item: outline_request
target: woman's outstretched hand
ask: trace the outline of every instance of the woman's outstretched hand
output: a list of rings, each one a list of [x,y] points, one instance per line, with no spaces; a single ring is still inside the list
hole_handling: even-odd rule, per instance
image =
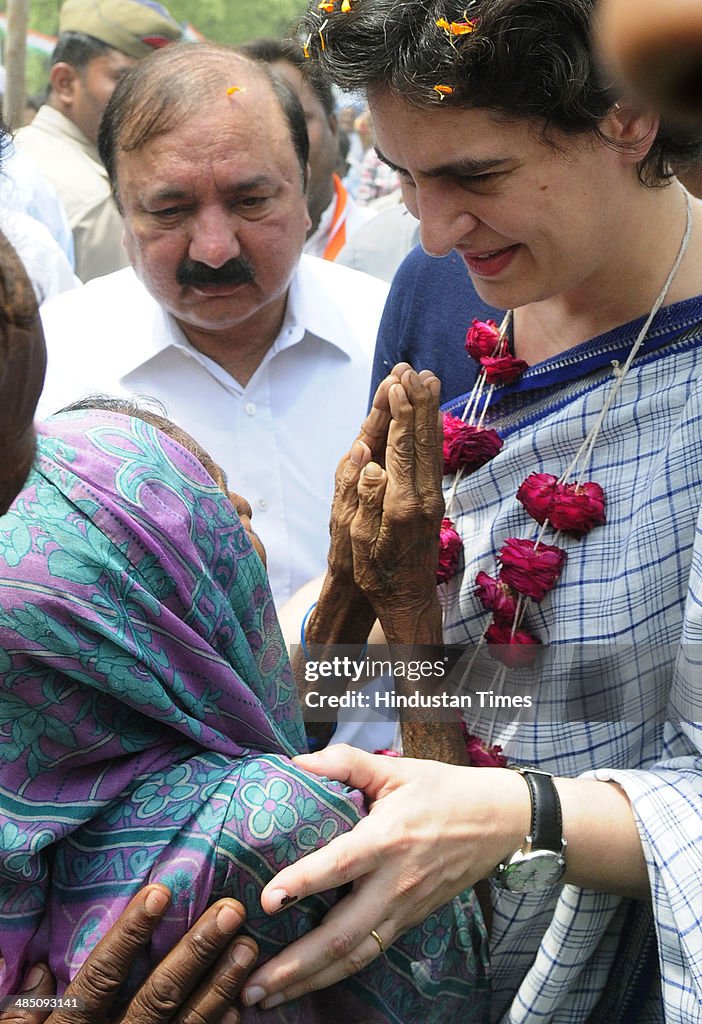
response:
[[[262,891],[262,906],[274,914],[299,899],[352,882],[353,890],[332,908],[318,927],[255,972],[247,981],[241,998],[245,1005],[260,1003],[266,1008],[335,983],[363,968],[381,954],[379,940],[387,949],[397,937],[479,879],[488,875],[506,853],[519,846],[529,826],[529,801],[526,787],[519,774],[505,769],[478,769],[371,754],[340,744],[295,760],[305,769],[363,790],[371,810],[352,830],[280,872]]]

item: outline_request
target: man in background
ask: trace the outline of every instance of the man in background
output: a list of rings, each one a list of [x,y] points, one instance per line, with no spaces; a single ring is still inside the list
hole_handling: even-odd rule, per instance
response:
[[[300,43],[294,39],[282,40],[264,38],[242,45],[239,50],[249,57],[267,64],[288,83],[299,99],[305,115],[310,147],[309,155],[308,210],[311,222],[303,252],[329,260],[335,260],[339,252],[361,225],[371,218],[371,213],[358,206],[345,187],[337,171],[340,163],[339,140],[339,128],[332,88],[328,81],[306,61]]]
[[[66,0],[59,14],[59,38],[53,54],[48,97],[31,123],[17,131],[17,147],[31,157],[54,187],[65,208],[74,237],[76,274],[83,281],[126,267],[129,259],[122,243],[123,225],[111,194],[108,178],[97,151],[98,128],[103,111],[118,81],[129,67],[156,49],[181,38],[181,27],[160,4],[143,0]]]

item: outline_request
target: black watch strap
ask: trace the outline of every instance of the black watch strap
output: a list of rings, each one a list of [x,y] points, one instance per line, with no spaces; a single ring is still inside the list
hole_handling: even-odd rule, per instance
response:
[[[535,768],[514,765],[510,766],[522,774],[529,788],[532,808],[530,833],[532,850],[541,849],[561,852],[563,844],[562,814],[560,800],[554,783],[552,774]]]

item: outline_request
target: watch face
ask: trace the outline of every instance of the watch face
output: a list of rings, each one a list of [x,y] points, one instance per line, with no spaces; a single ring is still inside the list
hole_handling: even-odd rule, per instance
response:
[[[501,872],[500,879],[505,888],[514,892],[529,892],[543,890],[556,883],[562,876],[565,870],[565,858],[559,853],[548,850],[539,850],[524,854],[519,850]]]

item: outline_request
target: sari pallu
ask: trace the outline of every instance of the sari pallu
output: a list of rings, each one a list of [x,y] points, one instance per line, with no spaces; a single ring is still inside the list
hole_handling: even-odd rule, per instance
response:
[[[5,963],[0,992],[16,992],[30,963],[47,958],[62,989],[135,892],[146,881],[164,881],[173,893],[172,906],[131,982],[135,984],[215,898],[232,894],[247,907],[246,931],[258,940],[264,960],[315,925],[336,898],[335,892],[313,897],[271,919],[260,910],[260,889],[279,868],[352,827],[364,812],[361,794],[303,773],[289,759],[306,748],[302,719],[265,572],[230,504],[195,457],[166,435],[137,419],[96,411],[63,415],[40,427],[36,469],[0,526],[0,950]],[[446,1021],[453,1012],[471,1022],[485,1019],[489,987],[484,926],[470,892],[437,911],[353,979],[274,1011],[243,1010],[242,1019],[390,1021]]]

